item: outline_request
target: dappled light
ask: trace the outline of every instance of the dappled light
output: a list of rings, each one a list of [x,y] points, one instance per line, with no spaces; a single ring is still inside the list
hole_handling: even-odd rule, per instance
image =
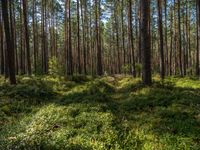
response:
[[[200,150],[200,0],[0,0],[0,150]]]
[[[12,149],[26,149],[28,148],[39,149],[126,149],[198,149],[199,148],[200,122],[199,112],[200,100],[200,84],[192,79],[184,78],[180,79],[174,78],[168,78],[164,83],[157,80],[152,87],[147,87],[141,84],[141,80],[130,77],[107,77],[92,79],[88,76],[86,80],[81,82],[64,79],[55,79],[50,76],[44,76],[40,78],[30,77],[22,77],[18,78],[19,84],[14,88],[1,80],[1,91],[0,96],[2,100],[0,104],[1,123],[0,134],[0,145],[1,149],[7,148]]]

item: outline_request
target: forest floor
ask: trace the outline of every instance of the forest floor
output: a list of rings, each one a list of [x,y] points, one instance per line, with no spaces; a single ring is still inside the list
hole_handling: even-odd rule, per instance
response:
[[[154,77],[154,83],[152,87],[146,87],[141,84],[141,80],[130,77],[104,77],[100,78],[84,77],[73,77],[69,80],[57,77],[43,76],[41,77],[18,77],[18,85],[12,86],[5,82],[3,77],[0,78],[0,149],[4,150],[9,149],[36,149],[59,150],[63,149],[76,150],[88,150],[92,149],[99,150],[113,149],[130,150],[138,149],[149,150],[173,150],[178,149],[182,150],[193,149],[200,150],[200,80],[193,78],[174,78],[176,77],[167,78],[164,82],[160,82],[158,78]]]

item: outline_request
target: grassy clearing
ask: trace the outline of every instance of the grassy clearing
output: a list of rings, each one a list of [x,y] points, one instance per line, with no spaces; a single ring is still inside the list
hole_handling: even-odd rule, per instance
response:
[[[153,87],[145,87],[141,84],[140,79],[134,79],[130,77],[105,77],[101,78],[75,77],[68,79],[45,76],[43,77],[18,77],[18,86],[11,86],[1,78],[0,89],[0,149],[68,149],[72,150],[85,149],[93,149],[97,150],[114,149],[132,150],[137,149],[150,150],[154,149],[159,150],[171,150],[176,149],[185,150],[193,149],[200,150],[200,81],[196,79],[184,78],[167,78],[163,84],[156,77]]]

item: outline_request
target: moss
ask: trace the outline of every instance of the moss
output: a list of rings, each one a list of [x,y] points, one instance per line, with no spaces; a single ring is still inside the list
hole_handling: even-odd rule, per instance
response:
[[[141,84],[140,79],[135,79],[131,77],[110,77],[82,79],[74,80],[64,79],[63,77],[53,78],[51,76],[29,77],[18,77],[18,86],[10,86],[5,81],[0,79],[0,149],[93,149],[97,150],[112,149],[132,149],[141,149],[145,150],[158,149],[200,149],[200,121],[199,117],[200,113],[199,109],[200,103],[200,87],[199,80],[192,78],[168,78],[163,82],[159,81],[158,77],[154,77],[154,83],[152,87],[145,87]]]

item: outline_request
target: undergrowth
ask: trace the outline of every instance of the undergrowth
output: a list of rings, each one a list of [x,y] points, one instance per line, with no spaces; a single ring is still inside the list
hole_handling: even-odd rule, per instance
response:
[[[187,150],[192,149],[196,150],[200,149],[200,80],[193,78],[178,78],[174,77],[168,78],[163,82],[160,82],[158,78],[154,78],[154,83],[152,87],[144,87],[139,79],[130,77],[110,77],[96,78],[80,76],[67,78],[51,76],[29,77],[23,77],[18,77],[18,84],[14,86],[9,85],[1,76],[0,81],[0,149],[45,149],[49,150],[60,149],[78,150],[87,149],[103,150],[107,149],[132,150],[137,149],[150,150],[154,149],[159,150],[171,150],[176,149]]]

